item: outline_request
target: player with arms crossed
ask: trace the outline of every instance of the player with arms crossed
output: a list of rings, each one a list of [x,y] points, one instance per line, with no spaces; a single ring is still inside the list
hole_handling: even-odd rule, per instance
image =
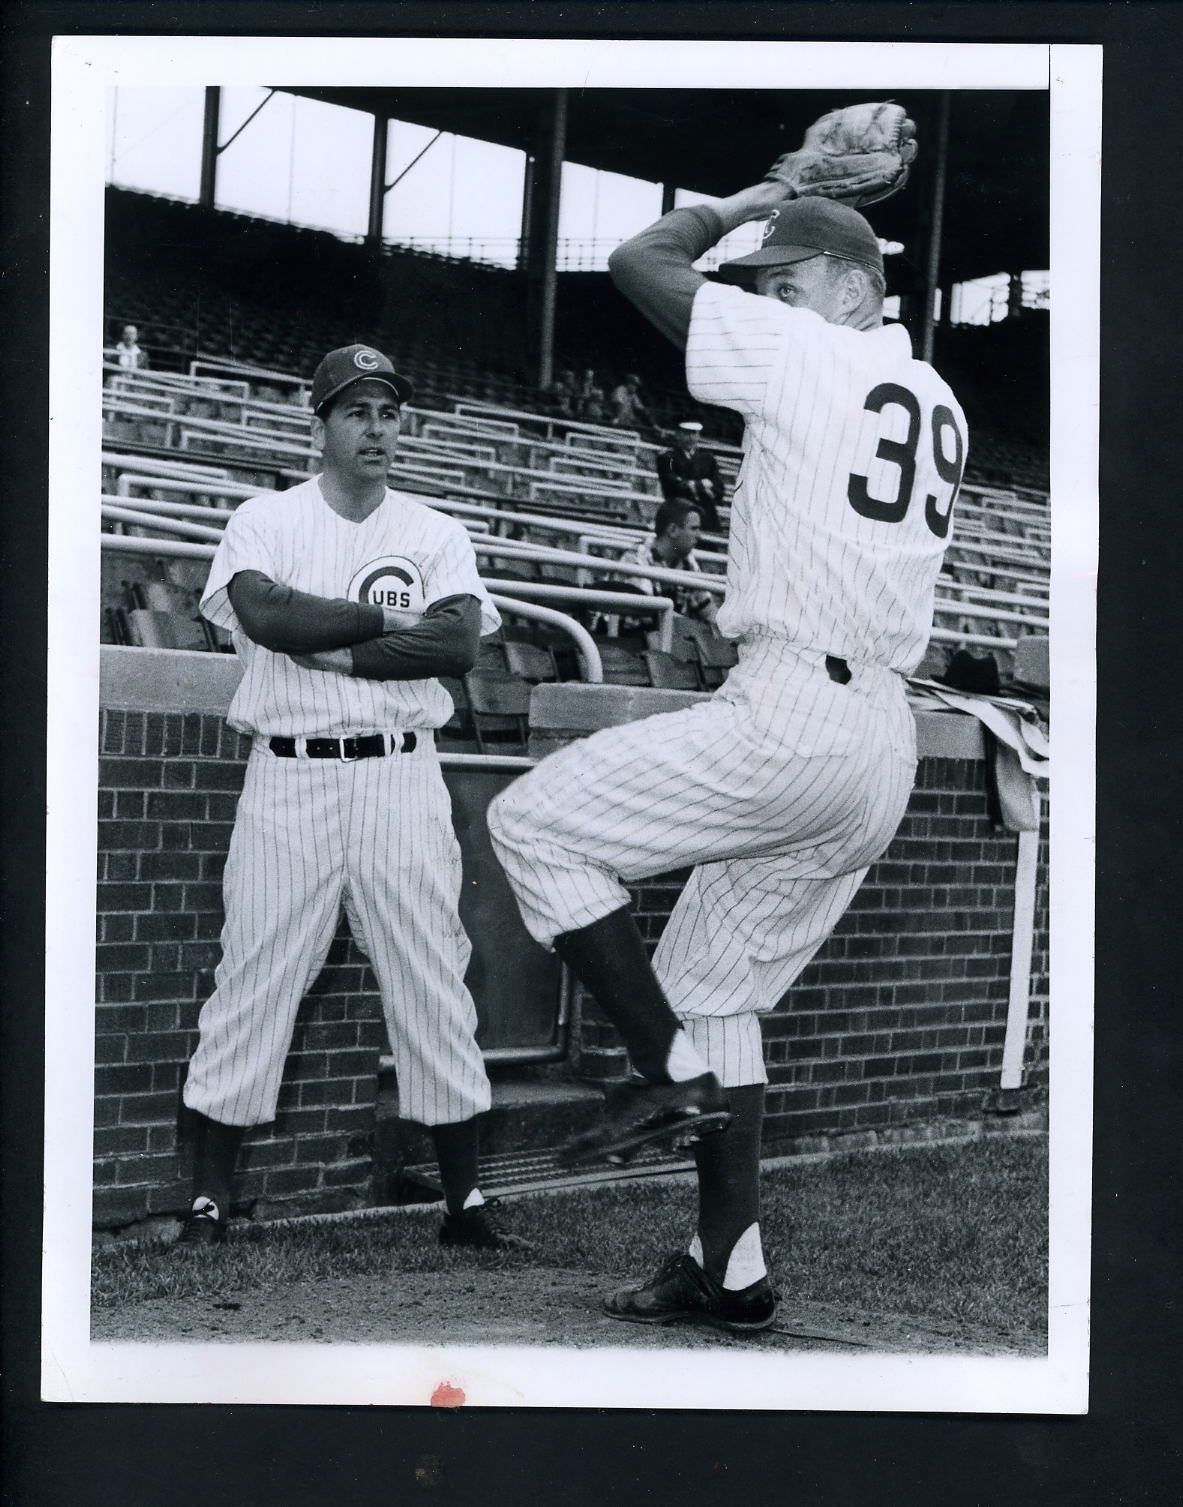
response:
[[[610,1093],[603,1125],[571,1145],[569,1155],[625,1157],[647,1140],[697,1132],[698,1222],[688,1249],[673,1255],[647,1284],[615,1292],[604,1304],[611,1317],[642,1322],[701,1321],[739,1332],[767,1327],[777,1310],[759,1234],[759,1160],[765,1077],[759,1016],[775,1007],[841,918],[869,867],[893,837],[915,781],[915,730],[901,677],[920,661],[931,629],[933,594],[967,450],[964,416],[933,368],[914,359],[906,330],[882,322],[884,283],[880,246],[867,220],[850,206],[804,192],[815,157],[783,158],[769,179],[710,206],[677,209],[616,250],[609,263],[616,285],[685,353],[689,392],[700,401],[734,408],[746,421],[742,468],[732,507],[727,587],[717,624],[739,647],[738,665],[711,701],[602,731],[547,758],[494,802],[489,826],[528,927],[579,975],[623,1036],[641,1080]],[[650,966],[623,885],[685,865],[693,869]],[[705,280],[691,265],[736,225],[767,218],[763,247],[722,269],[730,285]]]
[[[474,1036],[477,1012],[463,980],[471,948],[457,915],[462,865],[432,734],[453,712],[439,675],[461,676],[475,663],[480,635],[496,630],[500,620],[477,575],[474,552],[462,526],[385,485],[411,385],[380,352],[359,345],[333,351],[321,361],[312,383],[312,436],[322,453],[322,473],[282,494],[250,498],[229,519],[203,594],[202,612],[231,633],[244,672],[227,720],[254,740],[225,870],[223,953],[182,1094],[196,1124],[193,1205],[179,1237],[184,1244],[210,1244],[224,1239],[236,1159],[245,1128],[272,1121],[300,1000],[325,961],[342,909],[377,978],[396,1067],[401,1114],[431,1128],[447,1203],[441,1243],[505,1249],[525,1243],[497,1228],[477,1187],[477,1116],[490,1105],[490,1086]]]

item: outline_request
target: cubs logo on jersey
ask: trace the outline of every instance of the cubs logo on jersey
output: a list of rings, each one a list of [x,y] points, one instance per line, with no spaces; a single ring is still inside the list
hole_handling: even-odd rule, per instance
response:
[[[367,563],[357,570],[350,583],[347,595],[351,599],[377,606],[407,611],[423,612],[426,604],[422,572],[412,560],[403,556],[383,556]]]

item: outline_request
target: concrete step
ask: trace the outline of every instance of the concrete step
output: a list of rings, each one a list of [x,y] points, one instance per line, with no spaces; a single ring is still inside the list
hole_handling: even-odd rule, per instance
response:
[[[557,1152],[553,1150],[511,1152],[481,1158],[481,1187],[487,1197],[500,1197],[559,1187],[583,1187],[679,1172],[693,1172],[695,1163],[681,1152],[647,1149],[623,1167],[599,1165],[574,1171],[559,1165]],[[404,1176],[436,1191],[436,1197],[442,1197],[435,1162],[404,1168]]]
[[[481,1185],[495,1177],[499,1185],[533,1180],[541,1186],[558,1171],[554,1164],[557,1148],[571,1137],[597,1123],[604,1096],[593,1085],[524,1075],[496,1078],[492,1085],[492,1107],[481,1123]],[[373,1150],[374,1197],[377,1203],[406,1203],[440,1196],[433,1145],[427,1129],[398,1115],[397,1089],[391,1072],[381,1078]]]

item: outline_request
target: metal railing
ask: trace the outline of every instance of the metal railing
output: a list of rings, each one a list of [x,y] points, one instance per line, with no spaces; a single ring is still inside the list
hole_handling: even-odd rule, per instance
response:
[[[392,468],[391,483],[412,491],[416,485],[442,490],[443,496],[419,494],[419,500],[489,532],[474,543],[485,556],[570,567],[583,590],[590,572],[723,593],[724,583],[719,573],[675,571],[620,562],[610,556],[633,546],[645,532],[613,514],[613,508],[651,506],[655,497],[629,486],[640,456],[659,449],[633,432],[456,397],[454,413],[408,407],[406,417],[433,433],[403,436],[408,459]],[[1017,624],[1046,632],[1049,543],[1047,502],[1021,498],[1006,489],[966,483],[959,505],[962,532],[952,541],[937,588],[935,640],[1008,646],[1013,642],[999,634],[977,634],[978,624]],[[290,405],[222,394],[239,408],[242,422],[164,413],[132,400],[153,390],[163,400],[185,394],[184,380],[157,373],[120,373],[104,392],[104,409],[162,423],[185,444],[199,437],[302,462],[302,467],[269,465],[266,469],[294,480],[306,477],[314,453],[308,440],[262,424],[287,422],[301,411]],[[132,490],[162,490],[234,501],[261,493],[257,484],[229,481],[232,457],[224,467],[107,452],[103,464],[123,468],[115,494],[102,494],[103,517],[117,527],[154,527],[181,540],[206,540],[218,534],[195,521],[203,508],[132,498]],[[565,461],[604,470],[604,476],[576,478],[489,458],[501,442],[526,447],[531,458]],[[507,494],[466,484],[469,469],[491,482],[526,486],[529,503],[555,498],[556,513],[520,510]],[[605,508],[604,519],[561,517],[561,497],[585,499]],[[505,528],[572,538],[576,548],[561,548],[499,534]],[[219,371],[268,380],[285,375],[226,362]],[[218,401],[208,385],[226,378],[193,375],[190,395]],[[716,569],[726,563],[722,554],[711,557],[711,543],[726,544],[720,536],[709,536],[699,552]],[[996,585],[999,579],[1036,590],[1007,592]],[[632,616],[643,609],[644,597],[631,598]],[[967,624],[965,630],[942,626],[950,619]],[[990,586],[964,576],[987,577]]]
[[[603,679],[602,663],[594,640],[583,626],[565,614],[543,604],[519,599],[518,583],[489,581],[490,597],[498,607],[522,617],[541,622],[565,632],[572,638],[578,659],[588,683],[601,683]],[[187,538],[150,538],[104,533],[100,537],[101,548],[115,552],[211,561],[217,547],[211,542],[194,542]],[[160,528],[193,529],[199,535],[218,536],[217,531],[137,514],[132,510],[104,507],[103,512],[133,514],[120,521],[156,523]],[[552,600],[573,601],[582,606],[587,595],[572,588],[558,588],[545,594]],[[622,599],[636,604],[637,598],[611,595],[612,603]],[[589,599],[589,604],[599,606],[602,601]],[[599,593],[594,595],[602,599],[611,594]]]
[[[576,549],[553,547],[522,539],[509,539],[492,534],[472,539],[478,555],[539,565],[548,564],[575,569],[585,581],[589,572],[629,580],[642,579],[677,588],[704,589],[721,596],[727,584],[721,575],[626,562]],[[955,597],[940,595],[934,601],[934,618],[1021,624],[1035,631],[1048,631],[1049,619],[1032,608],[1047,607],[1044,600],[941,577],[942,590],[959,594]],[[103,501],[103,515],[113,521],[150,527],[156,515],[161,531],[186,538],[218,537],[217,531],[193,523],[191,513],[179,514],[169,508],[154,516],[150,499],[136,499],[140,507],[127,509],[125,494]],[[458,505],[465,512],[493,523],[505,522],[507,516],[492,509]],[[672,602],[670,598],[641,596],[631,599],[632,616],[642,612],[645,602]],[[975,641],[973,630],[941,630],[955,632],[967,643]],[[605,547],[626,546],[629,541],[606,539],[599,540]],[[662,648],[668,647],[669,625],[661,621]],[[142,476],[131,485],[150,486],[153,478]],[[193,481],[186,484],[195,491],[203,490],[203,482]],[[604,605],[585,595],[581,600],[586,605]],[[171,479],[163,479],[174,489],[182,485]],[[435,505],[436,498],[420,498],[427,505]],[[538,583],[512,583],[533,589]],[[627,610],[619,602],[612,604],[619,612]],[[530,515],[512,515],[532,523]],[[573,589],[586,591],[585,584]]]

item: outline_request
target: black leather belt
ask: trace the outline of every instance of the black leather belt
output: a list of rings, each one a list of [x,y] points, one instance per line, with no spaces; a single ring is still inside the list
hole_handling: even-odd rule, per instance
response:
[[[413,732],[390,734],[377,734],[340,738],[304,738],[304,753],[308,758],[337,759],[346,762],[365,758],[384,756],[392,752],[412,753],[417,745],[417,735]],[[292,758],[299,756],[299,740],[294,737],[275,736],[269,740],[270,751],[279,757]]]
[[[842,684],[848,683],[852,676],[847,662],[839,657],[827,654],[825,658],[825,665],[830,678],[837,683]]]

